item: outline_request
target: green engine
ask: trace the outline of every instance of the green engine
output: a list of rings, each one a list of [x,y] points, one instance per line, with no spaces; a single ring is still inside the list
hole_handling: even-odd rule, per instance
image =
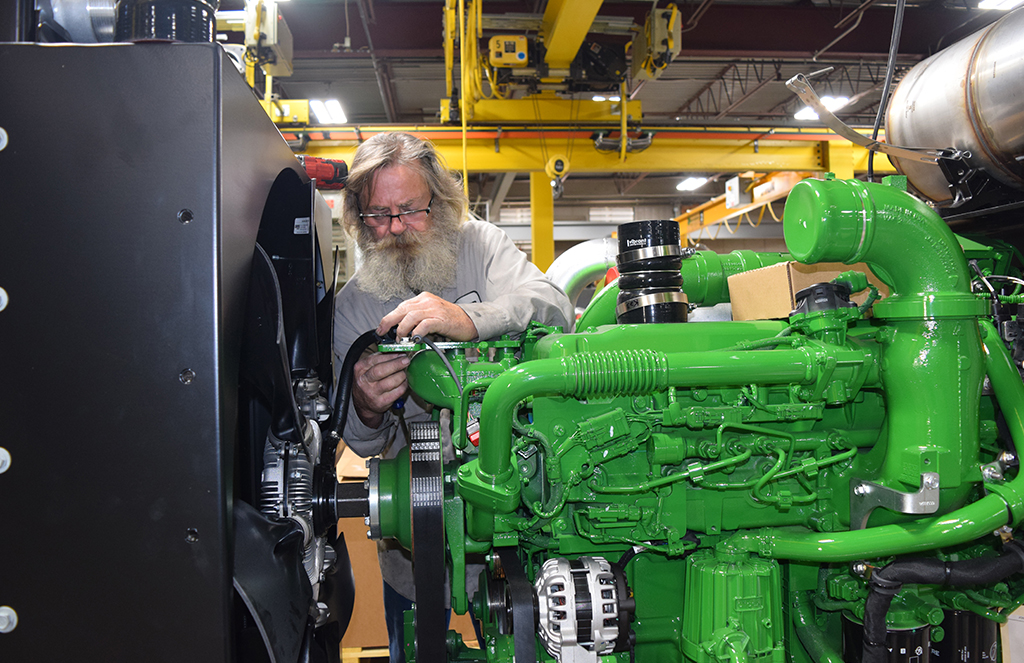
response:
[[[1024,387],[1014,357],[1020,280],[1008,275],[1011,252],[957,239],[934,212],[904,191],[900,177],[881,185],[828,179],[804,181],[789,194],[784,230],[791,257],[801,262],[867,263],[890,290],[883,299],[858,271],[806,290],[789,320],[615,324],[616,286],[601,293],[580,319],[578,334],[536,327],[517,340],[386,347],[386,351],[420,350],[410,368],[410,387],[440,414],[433,423],[414,425],[411,447],[394,460],[371,460],[369,521],[374,537],[393,537],[413,552],[419,604],[407,617],[408,656],[418,661],[686,661],[697,663],[969,662],[993,661],[999,656],[995,628],[1024,598],[1015,574],[1024,568],[1024,553],[1012,536],[1024,513],[1024,487],[1014,450],[1024,441]],[[702,252],[682,259],[683,288],[692,304],[707,306],[727,300],[726,276],[791,258],[787,255],[738,252],[724,257]],[[471,613],[482,623],[484,641],[472,650],[444,626],[444,607]],[[849,299],[860,291],[869,295],[860,306]]]

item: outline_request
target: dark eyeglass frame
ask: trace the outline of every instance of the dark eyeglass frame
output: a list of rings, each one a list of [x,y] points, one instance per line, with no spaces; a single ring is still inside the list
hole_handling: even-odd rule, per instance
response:
[[[392,223],[392,219],[399,218],[405,225],[409,224],[405,217],[416,214],[424,213],[429,214],[431,210],[434,197],[432,194],[427,207],[421,209],[404,211],[396,214],[384,213],[379,213],[373,214],[359,212],[359,218],[372,227],[381,227],[388,226]],[[387,219],[386,223],[383,219]]]

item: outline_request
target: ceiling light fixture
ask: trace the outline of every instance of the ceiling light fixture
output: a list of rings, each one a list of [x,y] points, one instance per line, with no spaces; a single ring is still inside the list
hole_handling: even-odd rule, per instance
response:
[[[825,107],[825,108],[834,113],[846,106],[849,102],[849,97],[838,97],[824,96],[819,99]],[[795,120],[810,121],[819,119],[817,113],[809,107],[805,106],[793,116]]]
[[[978,5],[978,9],[989,9],[1005,11],[1012,9],[1021,4],[1024,0],[982,0]]]
[[[607,100],[605,96],[599,95],[594,95],[592,98],[593,101],[598,102],[602,102]]]
[[[347,118],[338,100],[336,99],[329,99],[325,101],[325,105],[330,115],[332,123],[339,124],[343,124],[347,123]]]
[[[316,120],[319,124],[343,124],[347,123],[347,118],[338,100],[336,99],[329,99],[325,101],[316,99],[311,99],[309,103],[310,109],[313,113]]]
[[[694,191],[707,183],[708,178],[704,177],[693,177],[691,176],[681,181],[676,188],[680,191]]]

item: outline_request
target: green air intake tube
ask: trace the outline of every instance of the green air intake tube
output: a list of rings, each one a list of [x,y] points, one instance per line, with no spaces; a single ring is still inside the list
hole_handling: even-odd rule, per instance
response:
[[[940,217],[920,201],[905,192],[906,178],[888,176],[883,184],[831,179],[802,181],[789,193],[784,216],[785,239],[792,254],[799,262],[865,262],[892,289],[889,296],[873,305],[874,316],[886,323],[878,338],[882,343],[883,380],[888,416],[887,443],[878,445],[866,465],[880,468],[875,476],[863,476],[898,490],[916,490],[923,472],[938,472],[942,474],[944,509],[964,502],[977,471],[979,448],[979,402],[984,373],[977,318],[987,313],[987,304],[972,294],[969,269],[958,241]]]

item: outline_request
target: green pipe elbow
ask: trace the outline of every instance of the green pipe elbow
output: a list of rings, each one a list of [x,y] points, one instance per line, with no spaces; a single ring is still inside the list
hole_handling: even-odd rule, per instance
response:
[[[814,619],[814,611],[810,598],[810,592],[796,592],[792,615],[792,621],[798,637],[804,648],[815,663],[844,663],[841,654],[834,649],[825,635],[817,626]]]
[[[849,180],[805,180],[797,184],[788,196],[784,216],[785,241],[794,258],[805,263],[834,261],[849,264],[865,261],[892,290],[891,296],[875,305],[875,316],[921,318],[978,316],[987,312],[984,303],[979,306],[970,289],[970,274],[960,245],[944,221],[921,201],[908,194],[899,186],[900,178],[885,178],[891,184],[878,184]]]
[[[987,372],[992,385],[996,400],[1005,418],[1013,443],[1018,452],[1024,448],[1024,383],[1006,348],[992,323],[986,320],[980,320],[979,325],[983,341],[982,346]],[[1003,484],[992,484],[987,487],[1006,501],[1012,515],[1012,526],[1017,526],[1024,518],[1024,471],[1018,470],[1018,475],[1012,480]]]

